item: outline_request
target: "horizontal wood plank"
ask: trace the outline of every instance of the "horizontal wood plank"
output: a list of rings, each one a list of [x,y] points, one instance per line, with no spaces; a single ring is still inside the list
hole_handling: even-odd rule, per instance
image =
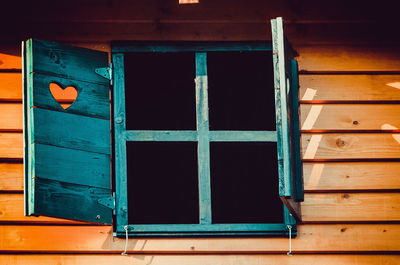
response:
[[[274,254],[262,255],[258,254],[250,255],[242,255],[238,254],[226,255],[149,255],[132,254],[125,256],[118,254],[111,254],[107,255],[103,254],[93,255],[82,254],[78,255],[34,255],[30,254],[22,255],[0,255],[0,263],[6,265],[52,265],[56,264],[71,265],[107,265],[111,264],[126,265],[169,265],[173,264],[177,265],[181,264],[192,265],[221,265],[225,264],[248,265],[258,265],[262,264],[275,265],[295,265],[314,264],[335,265],[339,264],[344,265],[397,265],[400,261],[400,255],[357,255],[339,254],[323,255],[309,254],[288,256],[284,254]]]
[[[303,162],[304,185],[305,191],[315,192],[316,191],[335,191],[358,190],[383,190],[400,189],[400,179],[397,173],[400,172],[400,162],[331,162],[327,163],[317,162]],[[18,164],[0,163],[0,190],[9,190],[22,191],[23,187],[23,164]]]
[[[359,159],[400,159],[400,133],[368,133],[364,134],[358,133],[344,133],[340,134],[336,133],[329,134],[302,134],[302,158],[307,161],[312,160],[336,160]]]
[[[125,243],[125,238],[113,238],[111,226],[31,226],[1,225],[0,230],[0,251],[54,252],[54,251],[67,253],[76,252],[103,252],[122,253]],[[390,224],[311,224],[298,226],[298,236],[292,240],[293,252],[344,252],[367,251],[400,251],[400,225]],[[267,253],[273,251],[288,252],[289,242],[287,238],[234,238],[192,238],[131,238],[128,242],[128,251],[162,253],[168,252],[177,253],[200,253],[204,252],[217,253],[232,253],[237,252],[246,253],[258,252]]]
[[[21,131],[23,126],[23,111],[22,104],[18,103],[1,103],[0,106],[0,111],[1,115],[0,122],[0,130]]]
[[[390,46],[335,46],[331,45],[307,46],[300,45],[295,47],[296,50],[299,55],[297,59],[299,63],[299,70],[302,71],[400,71],[400,51],[396,45]]]
[[[400,179],[398,175],[400,171],[400,162],[331,162],[327,163],[319,162],[304,162],[303,167],[304,187],[305,191],[334,191],[357,190],[381,190],[400,189]]]
[[[351,222],[386,221],[400,221],[400,193],[306,193],[304,202],[302,204],[302,214],[304,222],[342,222],[347,221]],[[0,221],[7,222],[20,222],[36,224],[41,223],[69,223],[69,220],[56,219],[44,217],[26,217],[23,210],[24,204],[23,194],[0,194]]]
[[[20,55],[20,51],[19,52],[15,52],[15,50],[19,48],[20,49],[20,47],[14,47],[10,48],[0,48],[0,70],[4,69],[8,69],[19,70],[22,68],[22,60]]]
[[[23,137],[22,133],[0,133],[0,158],[7,159],[22,159],[23,157]]]
[[[0,100],[3,101],[21,101],[22,99],[22,74],[20,73],[1,73],[0,71]]]
[[[0,163],[0,191],[19,191],[23,190],[23,164],[21,163]]]
[[[400,100],[400,75],[300,75],[299,78],[300,85],[299,100],[302,102],[316,102],[320,101],[324,102],[335,101],[387,101],[387,102]]]
[[[24,201],[23,194],[0,194],[0,222],[18,222],[38,224],[83,224],[83,222],[72,221],[64,219],[60,219],[47,217],[24,216]]]
[[[400,130],[400,104],[301,104],[301,127],[302,131],[306,131],[353,130],[372,130],[376,131],[383,130]]]
[[[343,221],[347,222],[370,221],[400,221],[400,193],[330,193],[326,194],[322,193],[317,194],[305,194],[305,199],[301,206],[302,208],[302,221],[307,222],[334,222]]]

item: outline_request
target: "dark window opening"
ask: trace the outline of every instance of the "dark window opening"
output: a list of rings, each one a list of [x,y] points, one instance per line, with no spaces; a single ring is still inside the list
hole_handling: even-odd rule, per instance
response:
[[[127,130],[196,130],[195,92],[194,80],[195,78],[195,53],[184,53],[129,53],[125,54],[125,86],[126,126]]]
[[[199,210],[197,168],[197,144],[192,142],[127,142],[127,170],[128,192],[128,218],[130,224],[191,224],[199,222]]]
[[[276,143],[211,143],[210,147],[211,165],[212,218],[214,223],[283,223],[283,208],[278,192],[278,177],[276,153]]]
[[[276,130],[275,119],[275,110],[273,80],[273,65],[271,52],[265,51],[254,51],[252,52],[207,52],[207,59],[210,129],[211,130],[267,130],[271,131]]]

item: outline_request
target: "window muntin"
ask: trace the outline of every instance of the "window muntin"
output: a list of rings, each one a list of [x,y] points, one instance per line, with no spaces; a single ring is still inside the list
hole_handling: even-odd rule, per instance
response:
[[[266,157],[266,161],[270,163],[269,167],[276,162],[276,130],[259,130],[275,128],[275,114],[273,94],[273,72],[265,72],[267,82],[261,78],[260,70],[257,74],[262,83],[269,83],[265,90],[271,89],[269,97],[262,91],[254,94],[257,100],[264,98],[269,102],[266,107],[259,103],[253,114],[257,116],[249,126],[244,126],[245,130],[241,130],[240,123],[235,123],[235,118],[226,126],[221,126],[213,131],[208,117],[210,101],[208,87],[209,82],[208,75],[217,74],[208,72],[214,68],[207,63],[207,54],[212,54],[212,61],[219,63],[213,56],[218,54],[222,59],[233,53],[240,56],[243,52],[254,57],[252,46],[241,45],[220,47],[216,45],[211,47],[193,46],[192,53],[195,59],[196,83],[187,89],[196,90],[196,116],[197,130],[171,130],[167,127],[159,127],[155,130],[116,130],[116,157],[122,158],[128,156],[125,141],[129,142],[193,142],[197,144],[199,217],[197,224],[150,224],[146,220],[139,224],[131,224],[127,214],[117,212],[117,232],[122,233],[124,225],[129,224],[129,234],[134,235],[154,235],[173,234],[186,235],[193,234],[212,235],[216,234],[225,235],[233,234],[266,235],[284,234],[287,230],[287,224],[294,221],[280,201],[276,186],[278,181],[277,175],[269,177],[275,181],[275,185],[265,186],[265,192],[273,191],[276,196],[275,206],[263,208],[257,196],[252,201],[259,203],[248,216],[243,218],[238,215],[234,218],[227,211],[224,216],[219,216],[214,212],[215,217],[213,220],[213,208],[218,209],[218,197],[214,194],[215,206],[212,202],[212,183],[218,182],[212,177],[210,167],[212,163],[211,159],[210,146],[227,146],[248,144],[253,145],[268,143],[271,157],[275,154],[274,162]],[[117,185],[117,201],[129,209],[126,198],[128,185]],[[268,69],[267,64],[272,65],[272,58],[266,54],[271,53],[271,47],[254,45],[256,53],[264,52],[262,58],[270,58],[268,62],[262,64],[261,68]],[[123,98],[118,97],[124,91],[116,91],[116,120],[125,115]],[[114,54],[114,71],[122,71],[127,62],[123,63],[123,57],[127,58],[131,55],[120,53]],[[152,49],[172,57],[176,52],[183,51],[188,52],[190,47],[181,46],[184,48],[163,46],[164,50]],[[126,173],[121,169],[126,168],[126,164],[116,171],[117,183],[126,183]],[[126,83],[123,78],[114,86],[114,90],[123,90]],[[130,46],[129,51],[142,52],[147,48]],[[257,207],[260,212],[277,211],[268,218],[268,214],[257,215]],[[115,163],[117,167],[125,162],[121,159]],[[265,182],[262,178],[258,178],[259,184]],[[258,121],[267,125],[255,125]],[[256,111],[264,108],[261,115]],[[149,52],[148,56],[153,56],[155,52]],[[253,64],[249,69],[257,69]],[[257,192],[260,196],[262,188]],[[128,74],[125,69],[125,79]],[[246,120],[244,115],[242,122]],[[226,119],[221,117],[222,122]],[[242,90],[251,89],[247,87]],[[131,213],[130,208],[127,213]],[[125,93],[125,97],[129,94]],[[134,161],[126,161],[130,163]]]

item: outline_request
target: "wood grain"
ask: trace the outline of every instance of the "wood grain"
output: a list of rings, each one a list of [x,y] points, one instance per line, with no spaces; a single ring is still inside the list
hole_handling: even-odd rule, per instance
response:
[[[11,53],[8,53],[8,49],[4,49],[0,48],[0,69],[12,69],[19,70],[22,68],[22,64],[21,62],[22,60],[20,55],[16,55],[10,52]]]
[[[304,222],[366,222],[371,221],[375,222],[380,221],[384,222],[389,221],[400,221],[400,193],[349,193],[305,193],[305,201],[301,204],[302,210],[302,217]],[[22,194],[0,194],[0,221],[7,222],[23,222],[27,224],[50,223],[68,223],[71,221],[60,219],[41,217],[27,217],[23,215],[24,199]]]
[[[106,254],[90,255],[86,254],[74,255],[34,255],[30,254],[20,255],[13,254],[11,255],[0,255],[0,263],[4,265],[52,265],[56,264],[71,265],[107,265],[111,264],[126,265],[149,265],[167,265],[176,264],[199,265],[221,265],[225,264],[248,265],[258,265],[262,264],[275,265],[295,265],[314,264],[335,265],[339,264],[344,265],[397,265],[400,261],[400,255],[350,255],[342,254],[320,255],[316,254],[310,255],[309,254],[288,256],[283,254],[277,254],[259,255],[261,254],[245,255],[235,254],[227,255],[151,255],[131,254],[127,256],[123,256],[119,254]]]
[[[400,158],[400,133],[366,133],[368,134],[346,133],[341,134],[333,133],[331,134],[302,134],[302,153],[303,160],[335,160],[358,159],[396,159]]]
[[[400,193],[330,193],[326,194],[322,193],[317,194],[305,194],[305,199],[302,205],[302,218],[303,222],[340,222],[344,221],[348,222],[367,221],[400,221]]]
[[[21,163],[0,163],[0,191],[22,191],[23,189],[23,164]]]
[[[300,91],[299,98],[301,102],[336,101],[384,101],[388,102],[400,100],[400,88],[398,82],[400,82],[400,75],[300,75]],[[305,93],[313,93],[312,98]]]
[[[23,157],[23,138],[22,133],[0,133],[0,158],[5,158],[5,159],[9,158],[14,159],[22,159]]]
[[[22,99],[22,77],[21,73],[1,73],[0,71],[0,100],[3,101],[21,101]]]
[[[314,162],[303,162],[303,171],[305,191],[335,191],[358,190],[383,190],[400,189],[400,179],[397,172],[400,172],[400,162],[332,162],[328,163]],[[23,164],[18,164],[0,163],[0,190],[8,190],[23,191]]]
[[[307,46],[296,46],[295,48],[299,56],[297,59],[299,63],[299,70],[302,71],[400,71],[400,51],[397,46],[339,46],[327,45],[311,46]]]
[[[400,179],[398,176],[398,172],[400,172],[400,162],[331,162],[327,163],[315,162],[303,162],[303,169],[304,185],[305,191],[326,191],[365,190],[381,190],[400,189]]]
[[[1,115],[0,122],[0,130],[18,131],[22,131],[23,121],[23,116],[22,112],[23,112],[22,104],[18,103],[1,103],[0,106],[0,111]]]
[[[112,226],[31,226],[1,225],[0,230],[0,250],[4,251],[49,252],[76,253],[89,252],[122,253],[125,243],[125,239],[112,237]],[[299,225],[298,230],[298,237],[292,240],[292,245],[294,252],[321,252],[325,253],[334,252],[377,251],[400,251],[400,226],[393,224],[335,224],[313,225]],[[200,253],[204,252],[215,253],[230,253],[239,252],[243,253],[281,251],[286,253],[288,249],[288,238],[235,238],[235,241],[230,238],[131,238],[128,242],[128,251],[152,253]]]
[[[24,216],[24,201],[23,194],[0,194],[0,222],[19,222],[37,224],[81,224],[85,222],[80,222],[72,221],[64,219],[61,219],[46,217]]]
[[[311,131],[348,130],[352,131],[365,130],[397,130],[394,128],[400,129],[400,104],[301,104],[301,127],[302,131]]]

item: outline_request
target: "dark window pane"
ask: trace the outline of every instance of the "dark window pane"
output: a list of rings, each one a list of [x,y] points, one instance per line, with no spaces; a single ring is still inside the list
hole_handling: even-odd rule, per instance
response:
[[[196,143],[188,142],[127,142],[127,162],[128,194],[128,216],[130,224],[190,224],[199,222],[197,163],[197,150]]]
[[[278,179],[276,149],[276,143],[211,143],[210,149],[211,163],[212,217],[214,223],[283,223],[283,210],[282,203],[278,194]]]
[[[195,95],[195,57],[194,53],[130,53],[125,55],[125,85],[126,107],[126,125],[128,130],[164,130],[196,130]]]
[[[274,88],[273,87],[273,71],[272,56],[270,51],[258,51],[256,52],[207,52],[209,106],[210,130],[276,130],[275,123]]]

